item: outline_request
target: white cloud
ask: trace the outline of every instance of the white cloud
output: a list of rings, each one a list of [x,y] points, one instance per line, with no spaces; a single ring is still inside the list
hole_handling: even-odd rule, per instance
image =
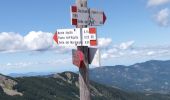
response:
[[[148,56],[153,55],[156,53],[154,51],[151,51],[147,52],[147,54]]]
[[[150,6],[157,6],[169,3],[170,1],[170,0],[148,0],[148,1],[147,5]]]
[[[23,36],[17,33],[9,32],[4,32],[0,33],[0,52],[11,52],[28,51],[35,51],[48,50],[52,50],[56,52],[57,53],[64,53],[71,52],[72,49],[76,49],[76,47],[60,47],[54,42],[53,41],[53,34],[49,32],[44,32],[40,31],[36,32],[35,31],[31,31],[25,36]],[[112,40],[111,38],[99,38],[98,40],[99,44],[99,48],[106,48],[111,44]]]
[[[163,9],[156,14],[155,17],[156,22],[161,26],[168,26],[170,23],[170,10],[168,8],[164,8],[166,9]]]
[[[134,43],[134,41],[129,41],[127,42],[121,43],[119,47],[121,48],[119,49],[125,50],[131,47]]]
[[[25,62],[27,61],[23,62],[14,62],[16,63],[12,62],[14,63],[9,62],[5,64],[0,64],[1,68],[10,69],[10,70],[13,69],[20,69],[24,68],[22,69],[35,66],[43,65],[56,66],[58,66],[60,64],[66,64],[71,63],[69,62],[73,59],[69,58],[62,58],[64,59],[59,59],[44,61],[39,61],[35,62],[37,61],[33,62]]]
[[[0,51],[3,52],[10,52],[23,51],[36,50],[34,51],[38,50],[42,50],[51,48],[53,45],[53,38],[52,40],[53,35],[52,33],[39,31],[38,32],[32,31],[30,32],[25,36],[21,36],[20,34],[11,32],[4,32],[0,33]]]
[[[110,44],[111,46],[112,40],[111,38],[99,38],[98,41],[98,47],[101,48],[107,48]]]
[[[11,31],[11,33],[3,32],[1,33],[0,34],[0,51],[5,51],[10,50],[10,51],[22,49],[24,48],[23,41],[23,37],[20,35],[16,33],[12,33]]]
[[[51,47],[52,47],[53,41],[52,36],[53,38],[53,34],[51,33],[39,31],[38,32],[32,31],[28,33],[24,38],[24,46],[25,44],[29,51],[30,50],[40,50],[47,49]]]
[[[12,52],[21,51],[27,51],[51,50],[55,51],[58,53],[64,53],[71,52],[71,49],[74,49],[70,47],[58,47],[55,43],[54,45],[53,38],[52,40],[53,35],[52,33],[39,31],[38,32],[32,31],[33,32],[29,32],[26,36],[21,36],[20,34],[16,33],[10,33],[4,32],[0,33],[0,52],[9,52],[14,51]],[[169,54],[170,56],[170,50],[169,52],[170,47],[161,46],[151,47],[153,46],[141,47],[134,47],[135,41],[131,41],[123,42],[117,45],[117,44],[114,45],[110,43],[112,43],[112,39],[110,38],[99,38],[99,48],[101,48],[101,55],[102,59],[116,58],[127,57],[135,57],[137,58],[146,57],[165,56]],[[15,65],[18,66],[26,66],[31,64],[33,63],[19,63]],[[8,66],[11,66],[15,64],[8,63],[7,67]],[[38,64],[40,64],[39,62]]]
[[[113,47],[106,49],[101,52],[101,57],[103,60],[107,60],[112,58],[112,60],[117,59],[143,59],[141,58],[147,59],[158,58],[162,57],[166,57],[170,56],[170,46],[163,45],[161,46],[151,46],[137,47],[133,44],[136,42],[132,41],[129,41],[121,43],[118,45],[114,45]],[[123,43],[123,47],[122,45]],[[125,45],[126,44],[128,45]]]
[[[101,58],[105,59],[110,58],[114,58],[122,56],[123,56],[127,53],[124,51],[130,51],[128,50],[132,48],[134,43],[136,42],[132,41],[126,41],[128,42],[123,42],[118,45],[113,45],[113,47],[109,48],[105,51],[103,51],[103,55],[102,53]]]
[[[14,73],[21,73],[36,72],[48,72],[46,71],[51,72],[56,71],[58,72],[66,70],[70,70],[70,69],[69,67],[71,67],[67,65],[70,65],[71,64],[72,58],[68,57],[64,57],[66,58],[58,59],[53,59],[43,60],[37,59],[37,62],[36,60],[34,61],[14,61],[16,62],[12,61],[10,63],[10,61],[5,63],[4,61],[4,63],[0,63],[0,72],[7,75],[7,74]],[[63,66],[68,66],[68,67],[61,67]]]

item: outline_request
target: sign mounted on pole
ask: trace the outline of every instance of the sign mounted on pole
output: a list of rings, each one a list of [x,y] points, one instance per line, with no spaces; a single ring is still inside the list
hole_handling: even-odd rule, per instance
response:
[[[72,21],[72,25],[87,25],[90,23],[88,22],[89,16],[89,12],[88,8],[84,7],[71,6],[71,16],[72,20],[70,21]]]
[[[54,36],[53,37],[53,38],[58,45],[61,46],[81,46],[81,41],[80,32],[80,28],[76,28],[74,29],[58,29]]]
[[[96,67],[100,67],[100,52],[98,48],[89,48],[88,52],[89,56],[88,60],[89,58],[89,64],[91,64],[91,65]]]
[[[99,26],[104,24],[106,20],[106,17],[103,11],[95,10],[96,9],[91,9],[84,7],[71,6],[71,21],[72,25],[84,25],[95,26]]]
[[[103,25],[105,23],[106,19],[106,17],[103,11],[96,10],[94,9],[90,9],[90,25],[92,26],[96,26]]]
[[[71,46],[97,46],[97,37],[96,28],[82,28],[82,30],[79,29],[81,28],[75,28],[73,29],[58,29],[56,33],[54,34],[53,38],[56,43],[60,46],[66,46],[64,47]],[[82,32],[82,36],[81,34]]]
[[[82,36],[83,44],[82,42],[83,46],[97,46],[97,41],[96,28],[83,28],[82,31]]]

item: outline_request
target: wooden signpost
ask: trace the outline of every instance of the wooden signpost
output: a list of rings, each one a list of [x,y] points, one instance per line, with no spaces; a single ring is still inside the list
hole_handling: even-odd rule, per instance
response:
[[[90,92],[89,77],[89,69],[88,54],[88,46],[81,46],[77,47],[77,49],[83,52],[84,56],[84,62],[85,66],[81,68],[79,68],[79,82],[80,96],[80,100],[90,100]],[[76,0],[76,6],[79,7],[86,7],[87,9],[87,0]],[[88,26],[86,25],[78,25],[76,27],[81,28],[85,28]],[[80,34],[82,34],[82,29],[81,32]]]
[[[76,25],[76,28],[72,29],[58,29],[54,35],[53,38],[56,43],[60,46],[77,46],[77,50],[72,50],[72,56],[73,64],[79,68],[79,78],[80,96],[80,100],[90,100],[90,94],[89,75],[89,64],[92,64],[93,61],[96,65],[98,61],[100,56],[98,56],[99,52],[97,49],[98,48],[87,48],[90,46],[97,46],[97,32],[96,28],[92,27],[88,28],[88,26],[97,26],[102,25],[105,23],[106,19],[106,17],[103,11],[100,11],[95,9],[91,9],[87,7],[87,0],[76,0],[76,5],[72,6],[71,7],[71,23],[72,25]],[[96,54],[96,55],[94,54],[95,52]]]

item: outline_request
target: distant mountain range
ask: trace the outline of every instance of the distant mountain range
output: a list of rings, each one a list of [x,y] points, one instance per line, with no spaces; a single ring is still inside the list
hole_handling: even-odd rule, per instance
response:
[[[112,66],[105,66],[92,69],[90,69],[90,79],[95,81],[99,83],[114,87],[124,90],[134,92],[144,92],[153,93],[151,92],[158,93],[170,93],[170,60],[165,61],[155,60],[150,60],[152,61],[148,61],[141,63],[137,63],[133,65],[127,66],[120,65]],[[9,75],[15,77],[28,76],[42,76],[44,75],[55,74],[51,72],[49,73],[36,73],[18,74],[11,74]]]
[[[8,76],[15,77],[21,77],[26,76],[24,77],[37,76],[43,76],[53,74],[57,73],[55,72],[30,72],[28,73],[12,73],[8,74]]]
[[[27,77],[13,78],[2,75],[0,75],[0,100],[79,100],[79,90],[78,75],[74,73],[70,72],[62,72],[64,73],[50,75],[46,76]],[[131,93],[125,92],[119,89],[114,88],[99,84],[95,82],[91,81],[90,84],[91,96],[92,100],[170,100],[170,95],[159,94],[147,93]]]
[[[109,86],[116,87],[124,90],[131,91],[149,92],[150,93],[154,92],[155,93],[170,93],[170,60],[166,61],[152,60],[151,61],[147,61],[142,63],[137,63],[133,65],[127,66],[120,65],[114,66],[108,66],[97,68],[91,69],[90,72],[90,79],[100,83],[105,84]]]

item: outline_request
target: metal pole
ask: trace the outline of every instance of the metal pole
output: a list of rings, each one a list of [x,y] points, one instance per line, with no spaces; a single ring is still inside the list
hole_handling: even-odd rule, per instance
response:
[[[88,55],[88,46],[78,46],[77,49],[83,52],[84,56],[84,63],[85,65],[80,67],[79,70],[79,80],[80,96],[80,100],[90,100],[90,94],[89,79],[89,70]],[[79,7],[87,7],[87,0],[76,0],[76,6]],[[80,25],[78,26],[77,27],[77,28],[81,28],[81,33],[79,34],[82,34],[82,28],[88,27],[86,26]]]

